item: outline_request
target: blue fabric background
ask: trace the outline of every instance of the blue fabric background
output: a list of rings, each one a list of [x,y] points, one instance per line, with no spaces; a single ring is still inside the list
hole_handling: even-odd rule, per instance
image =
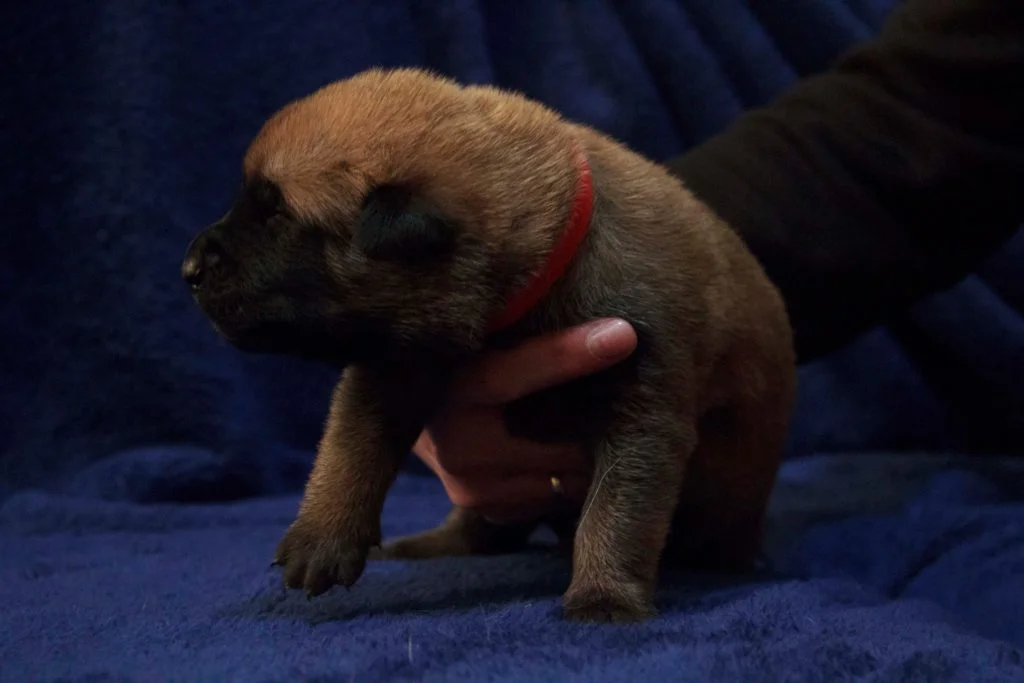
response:
[[[0,126],[4,226],[0,234],[0,435],[0,680],[403,680],[628,680],[657,674],[679,680],[1023,680],[1024,511],[1002,477],[960,469],[942,474],[884,513],[847,516],[789,534],[787,550],[774,556],[777,574],[736,586],[694,576],[665,586],[661,619],[633,629],[564,626],[555,609],[568,571],[544,555],[412,565],[375,564],[357,588],[311,603],[284,593],[266,563],[292,513],[320,430],[333,377],[321,368],[286,360],[244,357],[220,343],[196,309],[176,274],[185,246],[195,231],[221,214],[238,181],[241,154],[263,120],[289,99],[370,66],[426,65],[466,81],[515,87],[661,161],[687,149],[877,30],[894,0],[517,0],[376,0],[267,2],[101,0],[89,3],[6,3],[0,10],[3,99]],[[908,451],[1014,454],[1024,450],[1024,233],[973,276],[823,362],[804,368],[790,454]],[[422,528],[442,516],[446,504],[434,481],[406,475],[388,504],[387,534]],[[808,476],[804,460],[793,460],[786,476]],[[884,466],[870,487],[887,487]]]

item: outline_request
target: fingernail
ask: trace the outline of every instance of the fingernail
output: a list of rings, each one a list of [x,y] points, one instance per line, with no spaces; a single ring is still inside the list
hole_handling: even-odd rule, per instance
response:
[[[635,345],[635,335],[629,323],[620,319],[611,319],[596,323],[587,336],[586,342],[588,350],[596,357],[602,359],[609,359],[627,355],[632,351]]]

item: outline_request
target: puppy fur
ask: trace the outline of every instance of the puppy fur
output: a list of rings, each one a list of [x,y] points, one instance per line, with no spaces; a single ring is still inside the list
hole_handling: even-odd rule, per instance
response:
[[[455,508],[439,528],[389,542],[373,552],[379,557],[408,558],[515,551],[545,521],[566,535],[572,546],[572,578],[562,602],[566,618],[590,621],[632,621],[652,616],[660,558],[707,569],[747,569],[759,554],[766,503],[780,462],[796,381],[791,334],[782,299],[738,237],[665,170],[597,131],[577,125],[525,97],[490,87],[466,87],[425,71],[403,69],[366,71],[286,105],[263,126],[244,157],[242,187],[229,214],[200,234],[189,247],[182,272],[217,331],[242,350],[316,358],[343,368],[300,510],[275,553],[287,585],[313,595],[358,581],[371,550],[381,545],[380,515],[389,486],[459,366],[482,350],[609,315],[624,318],[636,327],[641,342],[630,359],[605,371],[509,404],[505,418],[511,433],[539,441],[580,443],[593,462],[593,482],[583,508],[517,525],[492,525],[470,510]],[[593,177],[594,205],[590,231],[570,266],[538,306],[507,330],[488,335],[488,322],[544,262],[569,217],[578,176],[576,150],[584,152]]]

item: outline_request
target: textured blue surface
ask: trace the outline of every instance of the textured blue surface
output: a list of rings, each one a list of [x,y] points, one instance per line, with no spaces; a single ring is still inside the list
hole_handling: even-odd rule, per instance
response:
[[[289,99],[373,65],[423,65],[465,80],[513,86],[657,159],[667,159],[719,130],[744,109],[764,103],[795,79],[823,68],[840,50],[875,33],[894,0],[610,0],[496,2],[441,0],[149,3],[109,0],[89,3],[8,3],[0,11],[3,99],[0,127],[4,227],[0,234],[0,358],[4,358],[0,403],[0,677],[4,680],[294,680],[298,679],[629,680],[644,676],[713,680],[1024,680],[1019,646],[1024,645],[1024,509],[973,475],[941,477],[906,510],[819,525],[801,534],[776,566],[784,575],[736,585],[689,579],[665,590],[659,621],[627,629],[568,626],[554,616],[567,573],[554,559],[537,556],[416,565],[374,565],[357,588],[314,602],[283,594],[267,565],[273,545],[289,520],[320,429],[332,377],[320,368],[283,360],[243,358],[217,340],[177,280],[178,265],[189,237],[225,210],[246,144],[266,117]],[[1024,452],[1024,237],[1020,236],[973,277],[826,361],[804,369],[791,453],[895,449]],[[391,497],[386,532],[418,529],[443,514],[445,503],[434,482],[409,477]]]

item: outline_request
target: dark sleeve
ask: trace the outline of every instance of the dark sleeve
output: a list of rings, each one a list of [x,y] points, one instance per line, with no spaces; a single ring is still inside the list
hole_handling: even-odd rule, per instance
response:
[[[769,105],[746,113],[722,133],[667,164],[684,182],[742,235],[784,294],[795,329],[800,360],[804,362],[838,347],[929,293],[952,286],[978,266],[982,258],[1012,236],[1024,219],[1024,0],[907,0],[895,10],[877,38],[843,56],[830,71],[803,80]]]

